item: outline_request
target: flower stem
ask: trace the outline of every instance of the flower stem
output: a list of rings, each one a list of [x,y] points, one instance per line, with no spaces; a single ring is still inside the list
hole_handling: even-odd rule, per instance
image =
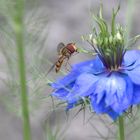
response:
[[[119,140],[125,140],[124,127],[124,123],[123,116],[120,116],[119,119]]]
[[[23,36],[24,29],[23,18],[24,4],[24,0],[17,0],[16,5],[16,13],[14,17],[14,28],[16,40],[17,52],[18,58],[19,74],[20,81],[21,93],[21,99],[22,111],[23,127],[23,140],[31,140],[31,135],[30,124],[29,117],[28,102],[27,93],[26,80],[26,76],[24,54],[24,34]]]

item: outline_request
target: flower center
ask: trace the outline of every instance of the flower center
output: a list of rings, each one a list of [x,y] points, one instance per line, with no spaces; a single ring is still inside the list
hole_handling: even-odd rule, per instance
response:
[[[119,6],[118,9],[116,11],[113,9],[111,26],[108,28],[107,22],[103,19],[102,12],[102,6],[100,9],[99,16],[94,16],[94,18],[99,28],[99,29],[98,33],[97,31],[94,27],[93,31],[88,37],[87,41],[91,44],[95,51],[98,55],[100,59],[103,63],[107,70],[114,71],[118,71],[120,66],[121,66],[123,58],[125,51],[124,43],[125,37],[125,32],[121,26],[120,25],[116,25],[115,20],[115,18],[120,8]]]
[[[118,42],[118,43],[113,45],[113,42],[111,45],[109,42],[108,46],[110,47],[104,46],[97,46],[96,51],[100,59],[104,65],[107,69],[113,71],[117,71],[121,65],[122,63],[123,58],[125,51],[123,44],[122,44]]]

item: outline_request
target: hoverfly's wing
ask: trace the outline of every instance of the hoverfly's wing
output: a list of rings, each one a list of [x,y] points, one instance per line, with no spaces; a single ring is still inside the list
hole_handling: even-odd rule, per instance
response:
[[[60,42],[57,46],[57,50],[58,54],[60,54],[63,47],[64,49],[65,45],[65,44],[61,42],[61,44]]]

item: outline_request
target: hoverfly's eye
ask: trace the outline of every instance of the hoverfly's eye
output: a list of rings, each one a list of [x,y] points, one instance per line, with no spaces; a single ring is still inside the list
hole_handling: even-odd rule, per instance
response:
[[[76,48],[75,44],[73,44],[73,47],[76,53],[78,51],[77,46]]]

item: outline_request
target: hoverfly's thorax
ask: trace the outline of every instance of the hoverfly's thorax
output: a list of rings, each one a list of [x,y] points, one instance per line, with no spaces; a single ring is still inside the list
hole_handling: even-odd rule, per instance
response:
[[[75,43],[69,43],[69,45],[68,43],[66,47],[70,52],[71,54],[77,51],[77,49],[75,45]]]

